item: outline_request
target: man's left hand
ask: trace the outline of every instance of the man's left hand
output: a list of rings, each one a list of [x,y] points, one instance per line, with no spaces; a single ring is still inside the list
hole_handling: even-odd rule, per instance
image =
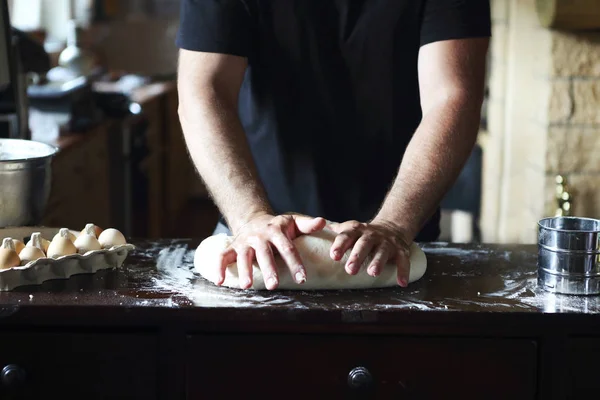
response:
[[[345,265],[346,272],[351,275],[357,274],[368,256],[370,261],[366,266],[368,275],[375,277],[379,275],[384,265],[389,262],[395,262],[397,266],[397,281],[400,286],[407,287],[410,269],[410,248],[411,242],[403,232],[392,224],[384,222],[363,223],[356,221],[348,221],[341,223],[332,223],[327,226],[338,234],[331,247],[330,252],[331,258],[336,261],[340,261],[347,250],[352,249],[351,253]]]

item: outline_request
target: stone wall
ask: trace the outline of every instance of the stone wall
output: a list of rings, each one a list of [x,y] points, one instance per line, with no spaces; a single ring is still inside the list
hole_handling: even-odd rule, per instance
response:
[[[552,191],[554,175],[559,174],[566,176],[573,198],[573,215],[600,218],[600,32],[575,33],[571,32],[552,32],[552,67],[550,73],[550,79],[555,95],[550,103],[548,127],[548,144],[546,150],[546,170],[547,174],[546,191]],[[548,199],[544,211],[551,214],[553,207],[552,202]]]
[[[555,215],[557,204],[555,197],[555,175],[560,174],[566,177],[573,200],[572,215],[600,217],[600,33],[576,33],[560,32],[542,28],[537,18],[534,0],[492,0],[493,35],[491,49],[490,97],[488,103],[488,130],[485,134],[483,182],[482,227],[483,240],[489,242],[535,243],[537,239],[537,221],[542,217]]]

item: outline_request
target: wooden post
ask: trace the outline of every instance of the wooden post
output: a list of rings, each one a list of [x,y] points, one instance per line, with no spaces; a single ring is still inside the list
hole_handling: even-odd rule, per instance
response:
[[[536,11],[541,25],[547,28],[562,30],[585,30],[600,29],[600,0],[536,0]]]

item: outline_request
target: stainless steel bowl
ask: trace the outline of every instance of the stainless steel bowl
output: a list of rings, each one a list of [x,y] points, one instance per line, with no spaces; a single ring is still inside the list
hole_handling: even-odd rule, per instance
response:
[[[572,217],[554,217],[540,220],[538,224],[538,284],[548,291],[556,293],[582,295],[589,295],[600,294],[600,220],[588,218]]]
[[[43,216],[50,192],[51,180],[51,159],[59,150],[55,147],[44,143],[27,140],[15,139],[0,139],[0,227],[30,226],[39,224]]]

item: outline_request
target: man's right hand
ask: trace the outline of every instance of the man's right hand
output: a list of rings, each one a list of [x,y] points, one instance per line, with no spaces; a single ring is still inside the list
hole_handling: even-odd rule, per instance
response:
[[[253,262],[255,258],[263,276],[267,289],[272,290],[278,287],[279,280],[276,264],[274,258],[274,251],[277,251],[290,270],[291,275],[298,284],[306,282],[306,272],[297,250],[292,241],[299,236],[316,232],[322,230],[326,224],[326,220],[320,217],[316,218],[300,215],[274,215],[263,213],[253,217],[234,232],[234,239],[229,248],[221,253],[217,285],[221,285],[225,278],[225,271],[228,265],[237,261],[240,288],[246,289],[252,286],[252,272]]]

